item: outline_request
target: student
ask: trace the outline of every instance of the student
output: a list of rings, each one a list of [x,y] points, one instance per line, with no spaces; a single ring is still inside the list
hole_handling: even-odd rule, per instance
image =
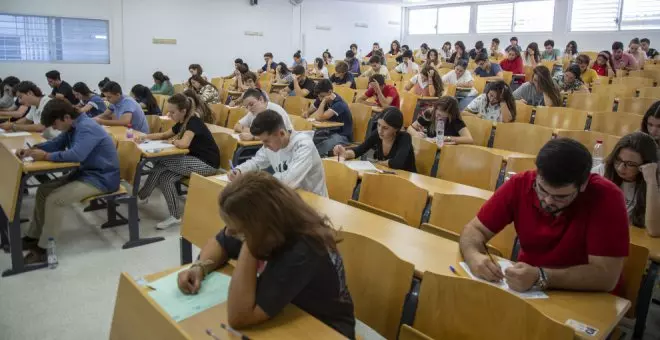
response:
[[[306,75],[305,68],[301,65],[297,65],[293,70],[294,80],[287,88],[283,89],[281,94],[284,96],[288,96],[288,95],[304,97],[308,99],[316,99],[314,92],[315,84],[313,80],[309,79]]]
[[[43,137],[47,139],[52,139],[60,133],[52,128],[47,128],[41,123],[42,113],[46,105],[51,99],[49,96],[45,96],[35,84],[29,81],[22,81],[14,88],[19,102],[23,105],[32,106],[26,116],[13,122],[11,121],[0,124],[0,128],[6,131],[17,132],[21,131],[42,133]]]
[[[333,58],[330,52],[326,49],[323,53],[322,55],[323,59],[325,65],[332,65],[333,63]]]
[[[352,89],[356,89],[356,86],[353,74],[349,71],[347,63],[343,61],[337,61],[335,70],[334,74],[330,76],[330,82],[335,85],[339,85],[339,86],[348,84]]]
[[[76,111],[79,113],[84,113],[91,118],[99,115],[105,112],[107,108],[104,100],[98,95],[90,90],[86,84],[82,82],[78,82],[73,85],[73,91],[75,96],[80,103],[79,105],[75,107]]]
[[[436,49],[430,49],[427,54],[425,65],[431,66],[431,67],[435,68],[439,68],[440,67],[442,63],[439,57],[438,52]]]
[[[207,80],[207,78],[204,74],[203,76],[203,70],[200,64],[190,64],[188,68],[189,72],[191,75],[191,77],[196,75],[201,77],[206,80]]]
[[[159,188],[165,198],[170,216],[156,225],[156,229],[163,230],[180,223],[183,209],[179,201],[176,189],[176,183],[184,177],[188,177],[193,173],[205,176],[215,175],[220,164],[220,155],[218,147],[211,133],[203,121],[193,113],[194,108],[193,100],[182,94],[176,94],[167,100],[167,113],[176,123],[170,130],[160,133],[148,134],[135,137],[136,143],[141,143],[147,140],[169,140],[177,149],[189,149],[189,153],[180,157],[170,158],[156,161],[142,188],[138,191],[138,199],[147,200],[155,188]]]
[[[559,89],[551,77],[549,71],[546,67],[541,65],[534,68],[531,81],[525,83],[513,92],[514,100],[519,100],[526,105],[537,106],[561,106],[563,102]]]
[[[502,57],[503,55],[499,47],[501,41],[497,38],[493,38],[491,42],[489,54],[490,57],[496,58],[498,59]]]
[[[634,38],[630,41],[629,46],[628,53],[633,56],[636,60],[638,64],[638,69],[640,69],[644,67],[645,62],[646,58],[646,54],[640,47],[641,44],[639,39],[638,38]]]
[[[76,98],[73,94],[73,91],[70,85],[65,81],[61,80],[60,73],[55,70],[46,73],[45,77],[46,76],[48,84],[52,89],[50,96],[52,98],[63,98],[69,101],[73,105],[77,104]]]
[[[629,221],[634,226],[646,229],[647,233],[653,237],[660,237],[660,188],[659,184],[657,143],[650,136],[642,132],[635,132],[620,138],[613,150],[604,163],[592,169],[592,173],[597,173],[608,179],[621,188],[624,194]]]
[[[102,92],[103,87],[109,82],[110,82],[110,79],[107,77],[106,77],[100,81],[97,86],[101,97],[104,98],[104,96]]]
[[[144,133],[149,133],[149,128],[143,111],[140,105],[134,99],[127,95],[123,95],[121,87],[118,83],[111,81],[106,84],[102,90],[102,92],[111,105],[107,108],[105,112],[93,118],[100,124],[110,126],[123,126],[130,127],[134,130]]]
[[[639,65],[635,57],[628,53],[623,51],[623,43],[618,41],[617,41],[612,44],[612,54],[614,66],[616,70],[624,70],[628,71],[633,70],[637,70]]]
[[[390,75],[388,70],[386,66],[382,65],[382,61],[380,57],[375,55],[369,59],[369,63],[371,67],[367,71],[366,70],[362,76],[369,78],[376,74],[382,75],[386,80],[390,80]]]
[[[371,106],[375,106],[384,109],[391,106],[399,108],[400,104],[400,100],[398,92],[394,86],[385,84],[385,78],[379,74],[374,74],[369,79],[369,87],[367,91],[358,98],[356,102],[359,103]],[[375,104],[366,100],[370,98],[375,96]]]
[[[515,75],[516,74],[524,74],[523,60],[517,48],[511,48],[513,49],[508,49],[506,58],[502,60],[499,64],[503,71],[507,71],[511,72]]]
[[[354,58],[356,58],[358,61],[362,59],[361,52],[358,48],[358,45],[354,43],[353,42],[350,46],[350,51],[353,52]]]
[[[514,98],[510,88],[504,81],[500,81],[492,82],[487,85],[484,93],[480,95],[470,102],[466,109],[469,113],[477,114],[480,118],[496,122],[500,122],[507,123],[515,121],[516,115],[516,107]]]
[[[301,56],[301,52],[299,49],[293,56],[293,60],[294,60],[291,67],[291,70],[295,69],[296,66],[302,66],[306,71],[307,67],[307,61],[303,58]]]
[[[19,99],[16,95],[16,86],[20,83],[19,79],[13,76],[7,76],[0,84],[0,88],[5,90],[4,91],[1,101],[10,100],[12,101],[5,105],[10,105],[12,106],[7,106],[4,110],[0,110],[3,116],[7,116],[11,118],[9,118],[8,122],[15,122],[20,119],[24,117],[28,114],[32,107],[26,104],[22,104]]]
[[[491,63],[486,53],[481,53],[476,57],[475,62],[478,67],[474,70],[475,74],[481,77],[488,78],[494,78],[503,79],[503,73],[502,69],[499,64],[495,63]]]
[[[510,45],[506,47],[505,51],[507,52],[511,49],[513,48],[517,49],[519,53],[522,53],[522,49],[521,46],[518,45],[518,38],[514,36],[510,38]],[[538,50],[538,47],[537,48]]]
[[[401,46],[401,56],[400,54],[398,58],[397,56],[397,59],[402,58],[402,54],[406,52],[404,51],[409,51],[413,52],[410,48],[409,46],[404,44],[404,45]],[[411,56],[411,58],[414,62],[414,56]]]
[[[565,71],[554,76],[553,80],[559,88],[562,93],[588,93],[589,91],[587,87],[584,83],[581,78],[581,71],[580,67],[576,64],[571,64]]]
[[[283,84],[290,84],[294,81],[294,77],[292,72],[288,69],[287,65],[283,62],[279,62],[281,63],[278,63],[275,69],[276,71],[276,75],[273,79],[274,83]]]
[[[538,44],[534,42],[533,42],[528,45],[526,50],[524,54],[524,64],[525,66],[529,66],[536,67],[540,62],[540,53],[538,48]]]
[[[290,133],[286,128],[281,115],[271,110],[267,110],[257,115],[250,129],[251,134],[257,137],[263,142],[263,146],[258,150],[254,157],[239,165],[227,175],[232,182],[239,176],[247,173],[266,169],[271,166],[274,171],[273,176],[284,184],[294,189],[302,189],[324,197],[328,196],[322,162],[311,136],[305,133],[297,132]]]
[[[482,207],[476,217],[465,226],[461,234],[459,244],[462,255],[474,275],[489,281],[498,281],[505,279],[511,289],[518,291],[558,289],[584,291],[613,291],[618,286],[625,258],[628,254],[629,246],[628,220],[623,195],[617,186],[598,175],[589,174],[592,163],[591,153],[579,142],[565,138],[559,138],[550,141],[541,149],[536,159],[537,169],[516,175],[504,183]],[[516,264],[503,271],[489,256],[484,246],[492,237],[513,222],[521,245]]]
[[[392,41],[389,52],[387,54],[391,56],[396,57],[402,54],[402,52],[400,44],[397,40],[393,40],[395,41]]]
[[[315,58],[314,67],[310,72],[310,76],[326,79],[330,78],[329,77],[328,70],[324,61],[322,58]]]
[[[18,157],[32,157],[34,161],[69,162],[80,163],[80,166],[69,174],[40,185],[36,194],[34,214],[29,228],[23,240],[23,249],[29,251],[24,260],[27,265],[47,262],[48,238],[56,238],[62,224],[64,213],[69,206],[91,196],[114,192],[119,188],[120,180],[119,162],[115,144],[108,133],[85,114],[79,114],[68,101],[62,98],[56,98],[46,103],[41,109],[40,122],[43,126],[61,131],[58,137],[51,140],[17,152]]]
[[[156,99],[148,88],[142,85],[138,84],[131,89],[131,95],[140,105],[145,115],[161,115],[161,110],[158,103]]]
[[[315,143],[321,157],[328,156],[336,144],[350,144],[353,140],[353,127],[352,114],[347,103],[340,96],[333,92],[333,87],[329,80],[321,80],[316,84],[315,91],[319,96],[306,113],[302,114],[304,118],[312,118],[321,122],[325,121],[343,123],[341,127],[321,132],[320,140]],[[315,135],[315,139],[319,138],[318,130]]]
[[[415,159],[411,136],[407,131],[402,131],[403,123],[403,114],[397,107],[390,107],[385,109],[378,119],[377,126],[377,133],[371,133],[364,142],[356,147],[347,150],[344,146],[340,145],[335,146],[333,150],[334,155],[347,160],[358,158],[370,150],[375,148],[374,157],[378,164],[394,169],[399,169],[411,172],[416,172]]]
[[[576,59],[576,63],[579,67],[581,71],[581,79],[585,84],[589,85],[593,83],[598,80],[598,76],[597,72],[593,69],[589,68],[590,60],[589,56],[584,54],[579,54]]]
[[[413,62],[412,58],[413,54],[411,50],[407,50],[402,53],[402,61],[399,65],[395,67],[395,71],[399,73],[406,74],[415,74],[419,72],[419,65]]]
[[[660,100],[652,104],[646,112],[642,120],[641,127],[641,131],[650,135],[654,139],[658,146],[658,155],[660,159]]]
[[[238,58],[234,60],[234,71],[230,75],[222,77],[222,78],[226,80],[229,79],[234,79],[240,75],[241,73],[239,69],[244,63],[242,59],[240,58]]]
[[[555,49],[554,46],[554,41],[550,39],[544,42],[544,46],[545,48],[541,55],[541,59],[544,60],[552,61],[556,61],[560,59],[561,53],[559,49]]]
[[[356,76],[360,76],[361,72],[360,67],[360,62],[357,57],[356,59],[354,52],[352,50],[348,50],[345,55],[346,57],[344,61],[347,65],[348,66],[348,70],[351,74]]]
[[[566,46],[566,47],[563,54],[563,58],[568,59],[572,61],[576,59],[579,54],[577,44],[575,41],[570,41]]]
[[[183,91],[184,95],[192,100],[193,105],[191,109],[192,112],[205,123],[212,124],[216,124],[214,114],[209,105],[202,100],[198,94],[194,90],[189,88]]]
[[[372,46],[372,50],[364,57],[367,58],[371,58],[373,55],[375,51],[377,51],[381,50],[379,44],[380,43],[374,42]]]
[[[271,110],[279,114],[282,118],[286,130],[290,132],[294,131],[294,129],[289,116],[285,110],[279,105],[269,101],[259,89],[248,89],[243,95],[242,103],[249,112],[235,124],[234,130],[239,133],[239,139],[246,141],[254,140],[256,138],[249,132],[254,120],[258,115],[267,110]]]
[[[441,59],[444,60],[448,60],[452,57],[453,53],[452,48],[452,44],[448,41],[446,41],[443,45],[440,52],[441,52]]]
[[[199,95],[202,100],[209,105],[221,103],[221,97],[219,91],[216,86],[209,82],[205,79],[198,75],[193,75],[189,81],[192,87]]]
[[[152,76],[154,83],[150,89],[153,94],[158,94],[170,96],[174,94],[174,89],[172,85],[168,76],[164,75],[161,71],[156,71]]]
[[[414,56],[416,58],[422,62],[426,62],[428,51],[429,53],[429,47],[426,43],[422,43],[424,44],[421,44],[419,51],[418,49]]]
[[[646,54],[647,59],[652,60],[660,60],[660,54],[656,49],[652,48],[650,48],[650,40],[647,38],[644,38],[640,39],[640,40],[642,52],[643,50]]]
[[[416,95],[426,97],[440,97],[444,91],[443,87],[443,83],[441,78],[435,69],[428,65],[423,68],[421,72],[412,77],[405,87],[406,92],[412,90]]]
[[[459,101],[459,110],[463,110],[478,94],[477,90],[474,87],[474,82],[471,73],[467,68],[467,62],[464,60],[459,60],[455,65],[453,70],[449,72],[442,76],[443,83],[448,84],[453,84],[461,88],[468,88],[471,90],[467,93],[464,93],[462,97]]]
[[[276,71],[277,63],[272,59],[274,58],[272,53],[271,52],[267,52],[263,55],[265,63],[262,67],[258,72],[260,74],[264,72],[272,73]]]
[[[443,96],[433,103],[433,106],[419,115],[416,121],[411,124],[407,130],[409,134],[423,138],[436,138],[437,131],[436,124],[438,118],[445,120],[444,131],[444,143],[453,144],[473,144],[474,142],[469,130],[466,126],[461,117],[457,101],[454,97],[448,96]]]
[[[343,261],[336,245],[340,238],[330,221],[304,202],[296,192],[266,173],[258,172],[240,176],[223,190],[219,200],[220,216],[229,224],[223,229],[202,248],[198,261],[178,274],[178,287],[185,294],[196,294],[204,284],[204,278],[210,273],[223,266],[231,259],[237,260],[228,292],[227,317],[229,326],[238,329],[262,323],[280,313],[287,305],[292,304],[334,329],[346,338],[355,339],[355,320],[353,303],[347,286]],[[259,275],[258,262],[268,263]]]
[[[0,88],[2,91],[2,96],[0,99],[0,111],[8,111],[12,111],[20,105],[16,105],[16,100],[14,94],[13,88],[20,83],[19,79],[13,76],[8,76],[2,81],[0,81]],[[1,113],[5,116],[5,112]]]
[[[469,55],[465,50],[465,46],[463,42],[461,41],[457,41],[454,46],[455,50],[454,52],[451,56],[448,61],[450,63],[456,64],[460,60],[464,60],[467,62],[469,59]]]
[[[609,51],[601,51],[598,55],[591,68],[600,76],[605,77],[609,77],[610,75],[615,76],[616,74],[616,69],[613,58]]]
[[[484,49],[484,45],[483,41],[480,40],[475,43],[475,47],[469,51],[469,55],[470,59],[475,60],[477,56],[483,54],[487,56],[488,52]]]
[[[248,71],[242,75],[239,79],[239,87],[240,91],[246,91],[249,89],[259,89],[267,100],[270,99],[268,95],[265,91],[260,88],[260,84],[257,80],[257,77],[255,73]],[[237,106],[241,105],[241,97],[232,102],[229,106]],[[292,87],[292,83],[288,85]]]

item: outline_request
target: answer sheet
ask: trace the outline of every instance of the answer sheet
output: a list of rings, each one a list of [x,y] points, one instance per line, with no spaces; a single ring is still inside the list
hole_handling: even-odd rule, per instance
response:
[[[472,279],[484,282],[495,286],[505,290],[518,296],[525,299],[546,299],[549,297],[543,292],[535,291],[519,292],[512,290],[508,285],[505,280],[499,283],[495,283],[484,280],[473,275],[468,266],[466,262],[461,262],[460,265],[468,274]],[[502,269],[503,273],[506,268],[508,268],[514,265],[511,261],[503,260],[499,260],[498,263]]]

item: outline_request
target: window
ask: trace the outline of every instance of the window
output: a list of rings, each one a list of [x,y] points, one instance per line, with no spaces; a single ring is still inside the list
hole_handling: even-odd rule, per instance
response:
[[[550,0],[548,1],[532,1],[515,3],[513,27],[513,32],[548,32],[552,31],[554,14],[554,0]]]
[[[619,0],[573,0],[572,14],[571,19],[571,31],[616,31],[618,27]]]
[[[660,1],[656,0],[624,0],[620,28],[622,30],[633,30],[656,29],[660,29]]]
[[[481,5],[477,6],[477,33],[511,32],[512,21],[513,17],[513,3],[506,3],[502,4]]]
[[[7,14],[0,14],[0,61],[34,61],[57,62],[94,63],[110,63],[109,48],[108,21],[91,19],[80,19],[56,17],[30,16]]]
[[[408,33],[412,35],[417,34],[437,34],[437,21],[438,17],[437,13],[438,9],[436,8],[431,8],[429,9],[417,9],[409,11],[408,23],[409,23],[408,29]]]
[[[438,12],[437,21],[438,23],[437,34],[452,34],[469,33],[470,21],[470,14],[471,6],[458,6],[456,7],[442,7],[438,8]]]

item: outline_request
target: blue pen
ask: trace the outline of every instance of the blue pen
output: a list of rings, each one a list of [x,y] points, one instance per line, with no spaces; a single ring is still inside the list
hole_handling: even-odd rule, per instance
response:
[[[457,272],[455,268],[454,267],[450,265],[449,268],[451,271],[453,273],[458,276],[460,276]]]
[[[232,172],[235,168],[233,165],[233,164],[232,160],[229,160],[230,170],[232,170]]]

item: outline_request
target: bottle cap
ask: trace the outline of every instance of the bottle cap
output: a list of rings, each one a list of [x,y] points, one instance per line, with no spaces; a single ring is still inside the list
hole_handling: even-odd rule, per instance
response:
[[[598,145],[599,144],[602,144],[604,142],[601,140],[597,140]]]
[[[53,237],[49,237],[48,240],[50,241],[54,241],[54,238]]]

